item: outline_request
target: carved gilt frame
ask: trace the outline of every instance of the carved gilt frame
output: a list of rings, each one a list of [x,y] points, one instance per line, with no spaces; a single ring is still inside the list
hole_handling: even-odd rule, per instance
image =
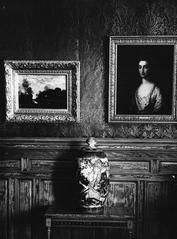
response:
[[[61,122],[65,121],[69,122],[78,121],[80,120],[80,61],[30,61],[6,60],[4,62],[5,70],[6,92],[6,120],[14,122]],[[43,100],[44,103],[36,106],[40,101],[34,102],[33,97],[35,91],[36,93],[36,99],[42,91],[44,101],[44,94],[48,89],[49,88],[53,95],[55,91],[55,98],[60,96],[56,96],[56,90],[61,93],[63,87],[64,97],[60,95],[61,102],[63,102],[64,106],[55,106],[53,109],[52,103],[48,106]],[[24,98],[19,98],[22,94],[28,97],[28,92],[32,92],[31,97],[33,104],[21,99],[26,99]],[[24,80],[26,83],[26,88],[24,91]],[[51,103],[51,100],[49,94],[48,95],[49,99]],[[54,97],[53,103],[55,104],[55,99]],[[21,86],[21,91],[19,90]]]
[[[177,107],[176,103],[177,99],[176,84],[177,58],[177,37],[173,36],[111,36],[109,40],[109,92],[108,115],[108,122],[111,123],[123,122],[128,123],[176,123]],[[148,56],[152,61],[154,65],[155,78],[158,82],[162,89],[163,95],[162,102],[164,107],[160,113],[140,114],[129,110],[129,106],[133,102],[129,99],[133,99],[134,95],[133,90],[136,83],[138,86],[138,74],[135,78],[135,69],[138,73],[138,61],[143,54]]]

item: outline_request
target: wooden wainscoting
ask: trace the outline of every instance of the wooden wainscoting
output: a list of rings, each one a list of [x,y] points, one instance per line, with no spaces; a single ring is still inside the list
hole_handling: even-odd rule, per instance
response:
[[[44,218],[44,214],[47,208],[55,202],[62,208],[66,208],[77,203],[77,191],[75,187],[75,182],[77,166],[77,157],[81,149],[85,144],[85,139],[66,138],[0,138],[0,238],[5,239],[35,239],[46,238],[46,231]],[[177,142],[173,140],[107,139],[97,139],[99,148],[105,151],[110,162],[111,174],[111,185],[107,205],[114,211],[125,210],[126,214],[135,218],[136,222],[136,238],[143,238],[147,239],[151,238],[177,238],[176,225],[177,205],[177,185],[176,181],[177,169]]]

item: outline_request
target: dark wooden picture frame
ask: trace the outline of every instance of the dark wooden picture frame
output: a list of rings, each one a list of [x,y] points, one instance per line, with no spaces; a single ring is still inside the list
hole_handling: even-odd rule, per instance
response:
[[[177,65],[176,61],[177,53],[177,38],[173,36],[131,36],[127,37],[121,36],[110,36],[109,55],[109,97],[108,116],[108,120],[110,123],[123,122],[133,122],[174,123],[176,122],[176,73]],[[147,60],[150,69],[152,84],[154,88],[160,95],[160,105],[158,110],[152,110],[152,108],[145,107],[149,110],[140,111],[137,106],[137,99],[135,99],[135,95],[140,84],[140,80],[138,65],[141,60],[146,63]]]
[[[45,121],[43,122],[70,121],[80,121],[80,61],[4,61],[5,69],[6,93],[6,117],[7,121],[12,121],[23,122],[27,121],[32,122],[38,122]]]

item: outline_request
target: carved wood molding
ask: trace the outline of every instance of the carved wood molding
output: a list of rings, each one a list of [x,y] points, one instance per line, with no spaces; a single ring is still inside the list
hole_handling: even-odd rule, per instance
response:
[[[24,137],[20,137],[4,138],[0,137],[0,143],[1,147],[20,148],[25,149],[23,148],[32,149],[79,149],[79,148],[84,146],[85,144],[86,138],[42,138],[28,137],[30,138]],[[165,150],[176,151],[177,149],[177,140],[173,139],[125,139],[113,138],[115,139],[109,138],[97,138],[97,146],[102,149],[105,150],[158,150],[162,151]]]

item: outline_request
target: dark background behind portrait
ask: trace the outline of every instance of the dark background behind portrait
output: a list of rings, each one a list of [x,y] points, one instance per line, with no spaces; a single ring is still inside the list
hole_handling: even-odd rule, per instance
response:
[[[135,98],[135,92],[141,83],[141,79],[139,75],[138,66],[139,59],[145,60],[145,59],[149,62],[150,70],[150,80],[154,83],[160,88],[162,95],[162,111],[159,113],[166,115],[172,114],[173,85],[174,53],[174,46],[170,45],[122,45],[118,46],[117,55],[117,114],[134,114],[130,110],[132,102]]]

